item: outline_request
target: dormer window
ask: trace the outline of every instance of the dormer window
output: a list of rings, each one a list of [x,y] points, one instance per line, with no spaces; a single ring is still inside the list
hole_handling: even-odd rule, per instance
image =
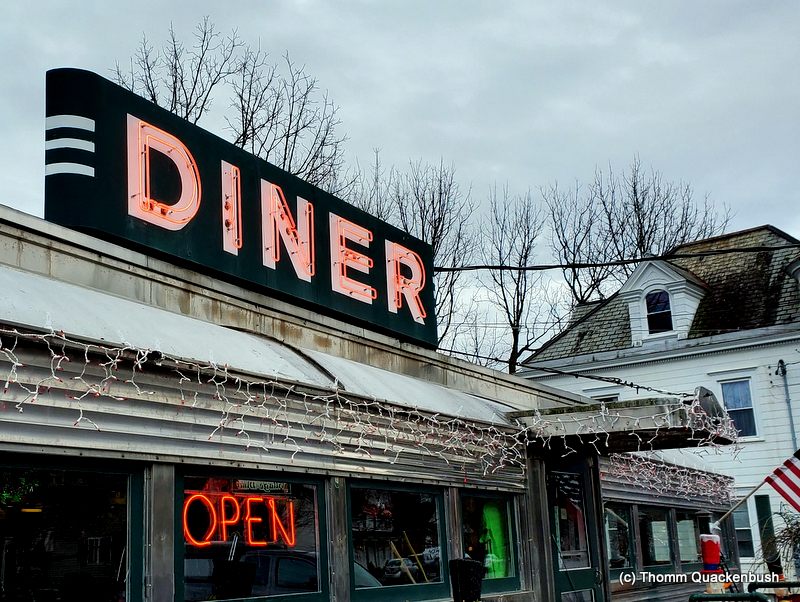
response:
[[[672,315],[669,292],[662,290],[657,290],[647,294],[645,298],[647,313],[647,322],[649,334],[654,334],[673,331]]]
[[[655,261],[640,264],[620,290],[619,297],[626,304],[630,321],[631,347],[637,347],[651,341],[653,345],[669,346],[675,341],[688,338],[695,313],[705,293],[706,285],[691,273],[665,261]]]

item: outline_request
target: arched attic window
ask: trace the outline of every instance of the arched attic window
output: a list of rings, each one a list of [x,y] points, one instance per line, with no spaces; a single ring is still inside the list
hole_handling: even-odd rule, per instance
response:
[[[664,290],[658,290],[648,293],[645,297],[646,306],[647,312],[647,321],[649,334],[654,334],[673,331],[673,327],[670,297],[669,293]]]

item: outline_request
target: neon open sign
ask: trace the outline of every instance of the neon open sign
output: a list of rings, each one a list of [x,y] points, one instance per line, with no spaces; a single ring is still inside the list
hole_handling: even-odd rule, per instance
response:
[[[437,345],[433,297],[431,251],[428,245],[148,102],[93,73],[71,69],[48,71],[47,88],[45,216],[48,220],[142,248],[147,248],[271,295],[299,301],[311,308],[430,346]]]
[[[254,547],[262,547],[276,543],[282,543],[289,547],[295,547],[296,541],[294,502],[288,499],[265,495],[190,492],[186,492],[182,513],[184,537],[187,544],[200,548],[230,541],[234,532],[241,533],[245,544]]]

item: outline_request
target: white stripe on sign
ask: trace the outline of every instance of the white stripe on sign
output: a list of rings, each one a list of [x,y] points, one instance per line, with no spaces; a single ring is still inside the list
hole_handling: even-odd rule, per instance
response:
[[[95,152],[95,146],[94,142],[73,138],[60,138],[58,139],[49,140],[45,142],[45,150],[50,150],[62,148],[69,148],[83,150],[91,152]]]
[[[75,163],[63,163],[54,163],[45,166],[45,176],[60,174],[69,174],[82,175],[94,177],[95,173],[95,169],[92,167]]]
[[[46,130],[68,127],[95,132],[95,120],[84,117],[75,115],[58,115],[46,117]]]

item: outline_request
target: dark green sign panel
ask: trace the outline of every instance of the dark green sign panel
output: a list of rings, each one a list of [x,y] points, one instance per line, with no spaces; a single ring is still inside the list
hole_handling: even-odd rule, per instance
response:
[[[74,69],[57,69],[47,73],[45,219],[176,261],[234,282],[326,314],[431,347],[437,344],[432,281],[432,256],[430,246],[93,73]]]

